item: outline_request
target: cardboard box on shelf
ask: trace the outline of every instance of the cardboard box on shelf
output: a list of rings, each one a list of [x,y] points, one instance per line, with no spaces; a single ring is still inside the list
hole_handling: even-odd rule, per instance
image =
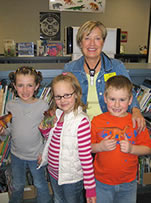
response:
[[[37,194],[37,190],[35,186],[33,185],[29,185],[25,187],[24,190],[24,200],[28,199],[32,199],[36,198]],[[51,186],[50,182],[48,182],[48,186],[50,194],[53,195],[52,187]]]
[[[151,173],[144,173],[143,176],[143,184],[147,185],[151,184]]]
[[[33,199],[36,198],[37,193],[36,189],[34,185],[27,185],[26,187],[25,185],[23,199],[25,200],[29,199]],[[11,192],[12,191],[8,189],[8,195],[10,199]]]
[[[53,192],[52,187],[50,182],[48,182],[48,186],[50,194],[53,195]]]
[[[24,190],[24,199],[32,199],[36,198],[37,193],[36,189],[34,185],[29,185],[25,187]]]
[[[25,186],[24,190],[24,194],[23,199],[26,200],[35,199],[37,195],[37,190],[35,186],[33,185],[28,185],[26,186]],[[50,194],[53,195],[53,193],[52,188],[50,182],[48,182],[48,186]],[[8,192],[9,198],[10,196],[11,191],[9,189]]]

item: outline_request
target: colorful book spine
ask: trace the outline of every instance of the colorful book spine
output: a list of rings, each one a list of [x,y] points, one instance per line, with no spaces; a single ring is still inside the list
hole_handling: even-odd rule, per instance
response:
[[[2,114],[2,110],[3,102],[3,98],[4,92],[2,86],[0,84],[0,117]]]
[[[10,142],[9,144],[10,140],[10,136],[8,136],[7,139],[8,140],[4,143],[6,143],[4,149],[3,153],[2,151],[2,156],[0,161],[0,165],[1,167],[6,156],[7,153],[8,155],[9,146]]]
[[[4,145],[4,141],[3,140],[0,144],[0,155],[2,155],[2,150]]]
[[[2,116],[5,112],[6,100],[6,99],[8,92],[8,85],[5,85],[4,90],[3,98],[2,107]]]
[[[18,56],[21,57],[33,57],[34,55],[34,43],[32,42],[25,42],[21,43],[18,43]]]
[[[10,136],[8,135],[4,141],[3,147],[1,152],[2,156],[5,150],[5,148],[8,142]]]

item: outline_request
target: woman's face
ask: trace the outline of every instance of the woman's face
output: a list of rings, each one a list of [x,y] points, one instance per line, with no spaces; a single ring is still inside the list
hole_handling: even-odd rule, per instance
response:
[[[83,54],[84,55],[86,59],[93,59],[98,60],[96,59],[100,58],[100,54],[102,51],[102,50],[104,43],[102,36],[102,34],[101,30],[97,27],[93,29],[89,35],[86,34],[88,33],[85,33],[81,42],[81,47]]]

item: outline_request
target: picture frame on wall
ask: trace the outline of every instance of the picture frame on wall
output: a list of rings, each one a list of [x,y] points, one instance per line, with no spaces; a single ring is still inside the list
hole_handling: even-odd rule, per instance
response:
[[[42,40],[59,41],[60,41],[61,37],[60,30],[60,13],[58,12],[40,12],[40,39]]]
[[[63,11],[86,12],[104,13],[105,9],[105,4],[106,0],[75,0],[49,0],[49,10],[56,10]]]
[[[126,31],[121,31],[121,40],[119,41],[126,43],[128,39],[128,32]]]

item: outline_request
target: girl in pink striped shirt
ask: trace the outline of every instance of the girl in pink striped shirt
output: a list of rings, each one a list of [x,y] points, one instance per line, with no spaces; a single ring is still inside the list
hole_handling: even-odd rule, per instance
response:
[[[86,191],[86,197],[87,203],[96,203],[96,187],[95,183],[91,152],[91,144],[90,127],[90,123],[88,117],[85,112],[86,107],[81,100],[82,95],[82,91],[79,83],[76,77],[71,73],[64,73],[59,75],[53,79],[51,87],[52,87],[53,99],[53,108],[55,111],[55,123],[53,127],[45,129],[44,122],[41,123],[39,127],[43,135],[48,138],[42,155],[39,159],[40,167],[48,162],[48,170],[54,194],[54,203],[80,203],[84,202],[83,189],[83,185]]]

